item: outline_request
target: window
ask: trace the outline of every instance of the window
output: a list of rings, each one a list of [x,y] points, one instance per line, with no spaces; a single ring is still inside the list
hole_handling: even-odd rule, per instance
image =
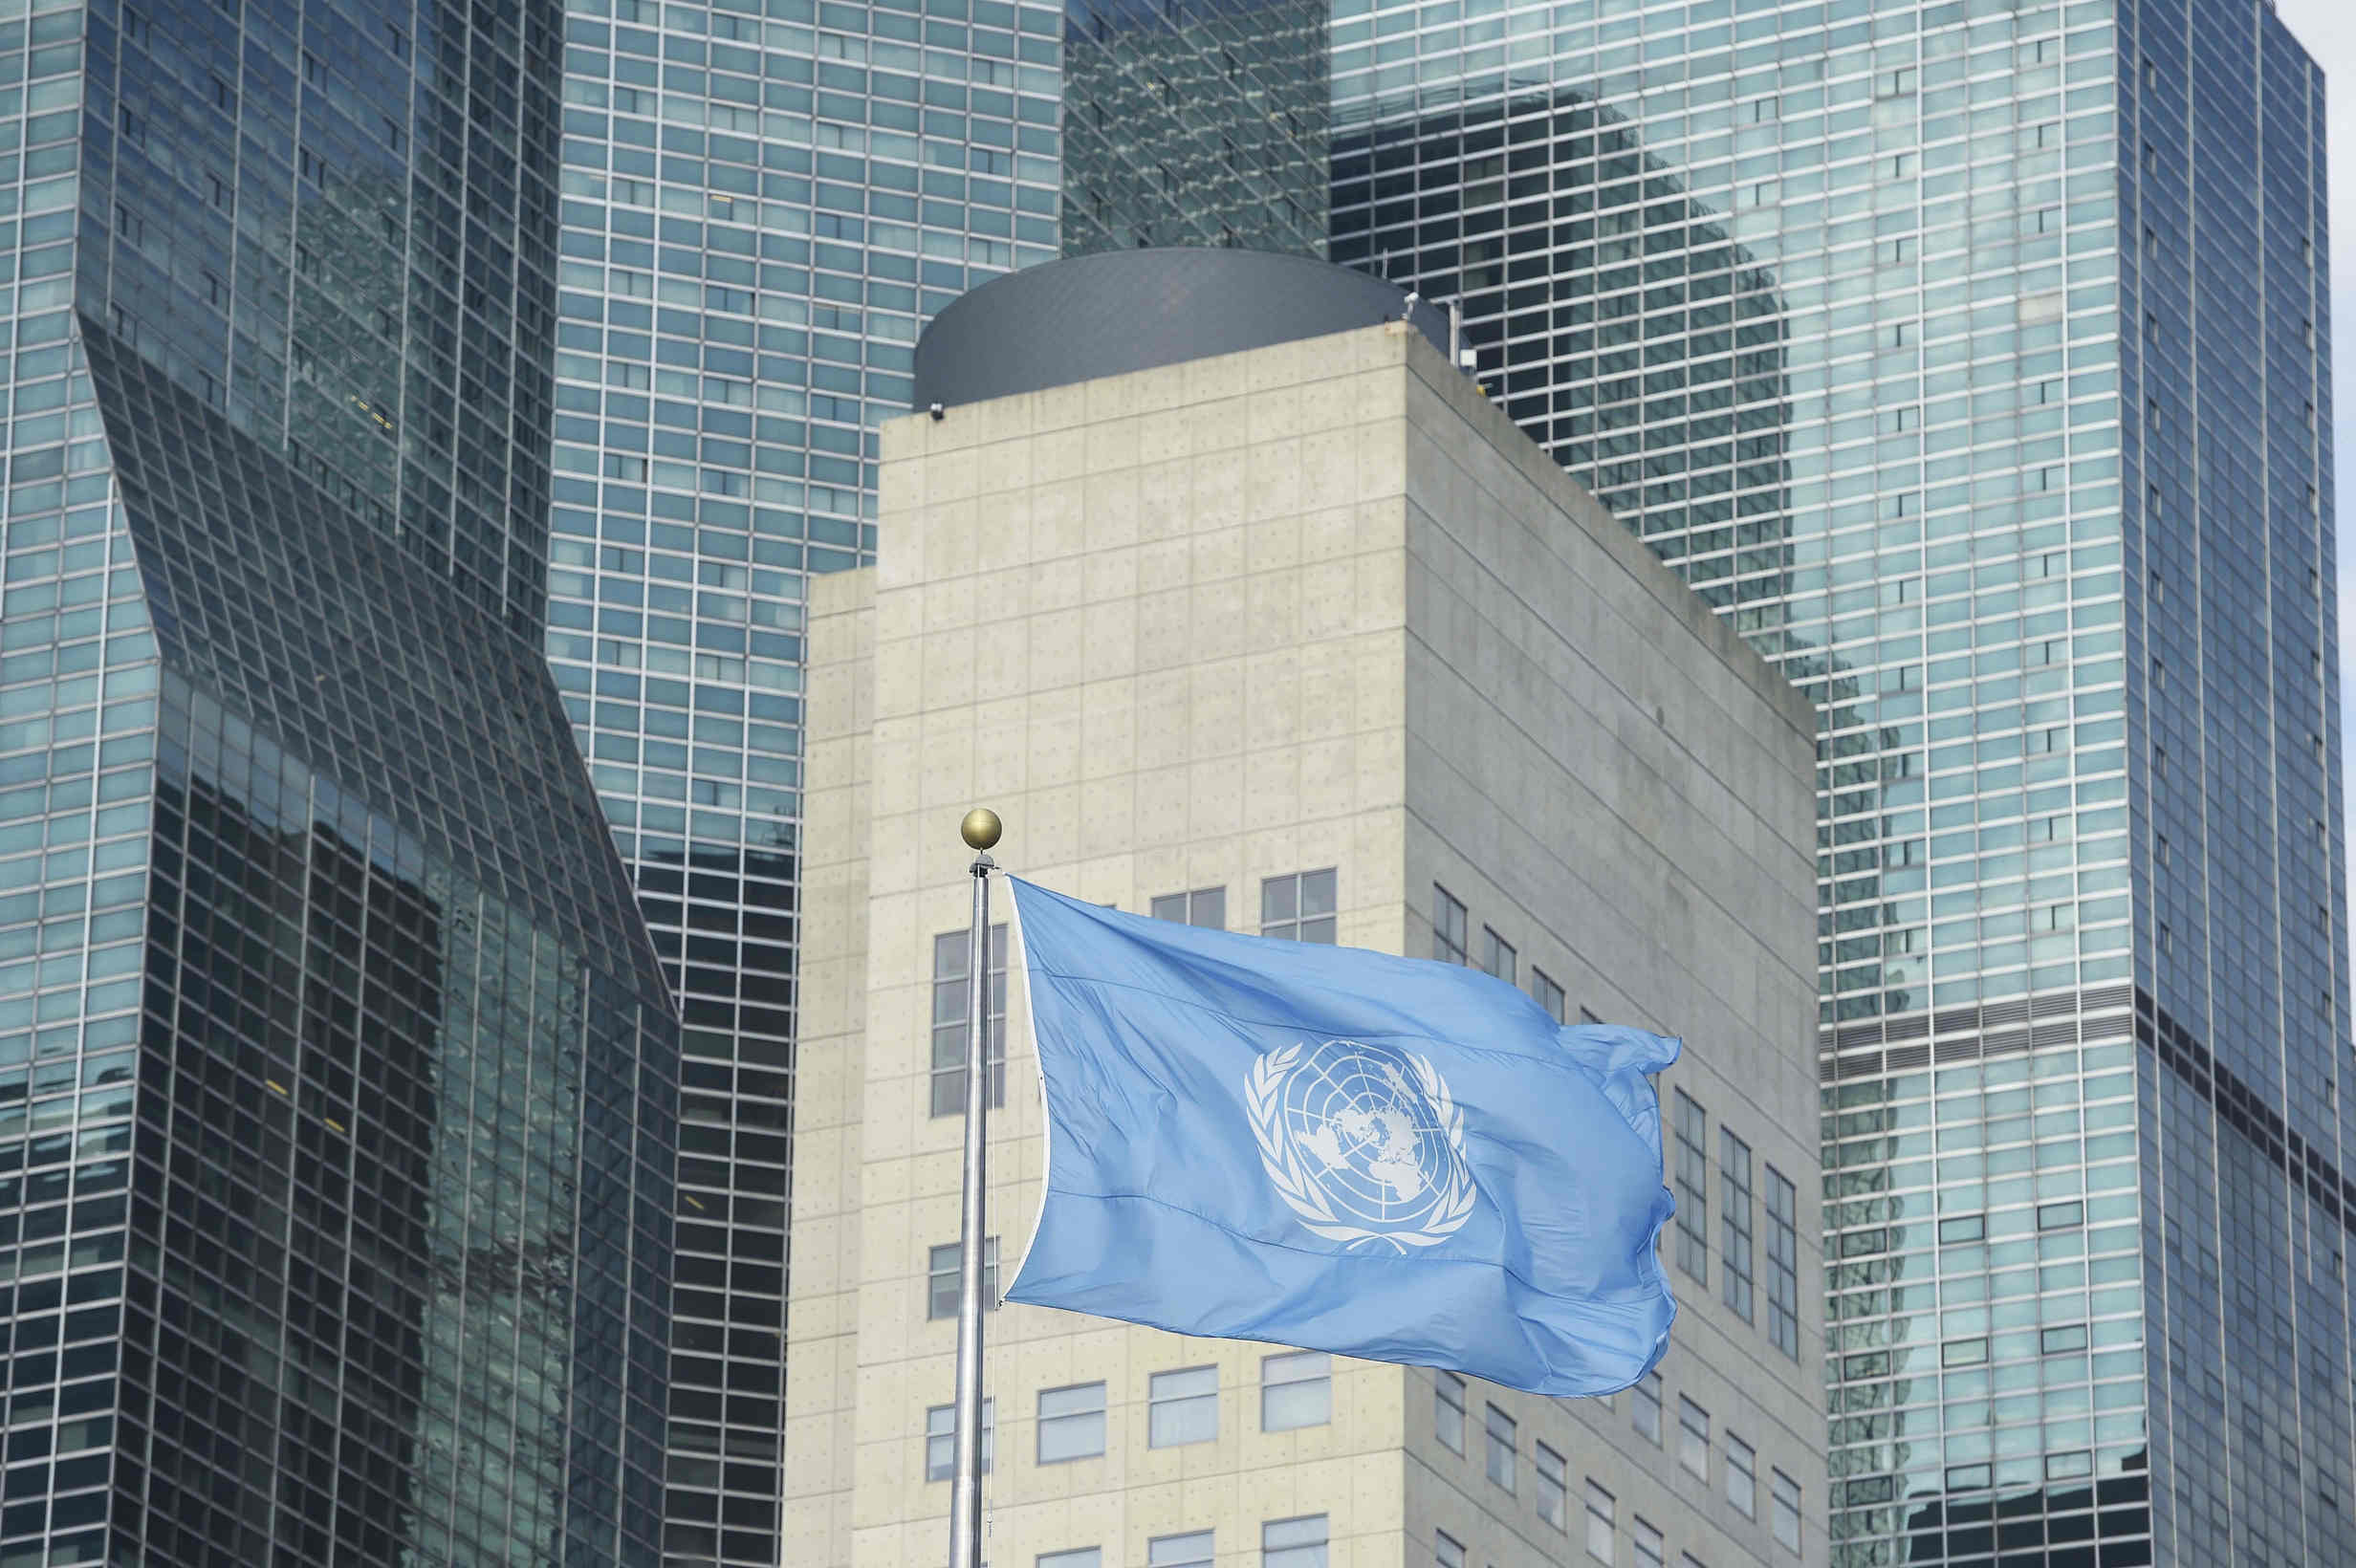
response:
[[[1501,938],[1494,929],[1484,926],[1484,956],[1483,967],[1488,973],[1509,984],[1517,984],[1517,957],[1516,948]]]
[[[1041,1391],[1038,1397],[1036,1448],[1038,1464],[1045,1465],[1101,1456],[1105,1452],[1105,1383],[1100,1382]]]
[[[1681,1270],[1707,1283],[1707,1195],[1706,1112],[1681,1089],[1674,1096],[1676,1233],[1676,1259]]]
[[[1149,912],[1153,918],[1202,927],[1220,930],[1226,930],[1226,888],[1221,886],[1156,897],[1150,901]]]
[[[1152,1538],[1148,1543],[1147,1568],[1214,1568],[1214,1532],[1203,1531]]]
[[[1037,1568],[1101,1568],[1101,1548],[1087,1547],[1039,1555],[1036,1560]]]
[[[1215,1440],[1217,1433],[1217,1367],[1208,1366],[1153,1374],[1149,1381],[1148,1436],[1150,1448],[1177,1447]]]
[[[1680,1396],[1680,1427],[1678,1456],[1680,1465],[1691,1473],[1706,1481],[1709,1473],[1710,1422],[1708,1412],[1689,1398]]]
[[[1778,1470],[1771,1470],[1772,1530],[1777,1542],[1794,1553],[1800,1552],[1801,1545],[1800,1519],[1800,1489],[1798,1483]]]
[[[1535,1445],[1534,1470],[1537,1508],[1541,1520],[1559,1531],[1567,1531],[1567,1477],[1564,1458],[1540,1441]]]
[[[1444,963],[1468,964],[1466,906],[1435,882],[1432,892],[1433,958]]]
[[[1516,1420],[1494,1405],[1486,1406],[1486,1435],[1485,1467],[1489,1480],[1510,1493],[1516,1490],[1517,1430]]]
[[[1632,1519],[1632,1539],[1637,1568],[1663,1568],[1664,1557],[1664,1543],[1661,1532],[1641,1517]]]
[[[926,1437],[926,1478],[927,1482],[952,1480],[954,1476],[955,1405],[930,1407],[927,1413]],[[994,1399],[985,1399],[982,1407],[980,1467],[985,1474],[992,1470],[994,1453]]]
[[[1438,1371],[1435,1375],[1435,1399],[1434,1413],[1435,1434],[1441,1443],[1458,1455],[1466,1453],[1466,1383],[1462,1377],[1451,1372]]]
[[[931,1116],[962,1115],[966,1089],[964,1064],[967,1045],[970,931],[937,934],[933,953]],[[990,932],[989,1009],[989,1101],[992,1108],[1003,1108],[1005,1097],[1006,925],[994,924]]]
[[[1756,1518],[1755,1453],[1752,1448],[1730,1432],[1727,1438],[1726,1469],[1726,1489],[1729,1501],[1745,1517]]]
[[[1657,1446],[1661,1443],[1663,1387],[1661,1375],[1656,1371],[1647,1374],[1632,1387],[1632,1424],[1637,1432]]]
[[[1566,1022],[1566,997],[1563,989],[1543,971],[1533,967],[1531,988],[1533,996],[1557,1023]]]
[[[1771,1165],[1766,1166],[1767,1257],[1769,1293],[1768,1322],[1771,1342],[1787,1356],[1798,1360],[1798,1268],[1796,1187]]]
[[[1463,1545],[1444,1531],[1434,1531],[1434,1557],[1437,1568],[1465,1568],[1465,1557]]]
[[[955,1318],[959,1306],[961,1252],[960,1243],[932,1247],[928,1252],[927,1319]],[[994,1311],[998,1303],[998,1237],[985,1237],[982,1288],[985,1311]]]
[[[1269,1356],[1262,1361],[1262,1430],[1273,1432],[1326,1424],[1331,1419],[1330,1359],[1326,1353],[1310,1351]]]
[[[1597,1561],[1608,1564],[1614,1562],[1615,1507],[1613,1495],[1590,1480],[1586,1486],[1585,1551],[1588,1557]]]
[[[1721,1125],[1720,1153],[1721,1198],[1722,1297],[1726,1305],[1747,1323],[1754,1318],[1752,1149],[1745,1143]]]
[[[1327,1517],[1321,1514],[1268,1522],[1263,1525],[1262,1568],[1327,1568]]]
[[[1336,871],[1329,869],[1266,879],[1262,882],[1260,935],[1327,945],[1336,943]]]

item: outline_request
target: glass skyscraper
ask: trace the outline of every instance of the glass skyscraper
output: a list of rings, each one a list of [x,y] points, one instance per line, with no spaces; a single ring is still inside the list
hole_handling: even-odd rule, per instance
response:
[[[0,349],[9,355],[0,669],[0,1318],[8,1325],[0,1563],[652,1563],[657,1561],[678,1022],[541,658],[561,16],[556,7],[0,4]]]
[[[547,655],[685,1020],[665,1555],[673,1564],[777,1562],[786,1212],[790,1175],[804,577],[874,558],[875,425],[909,407],[912,343],[929,316],[987,277],[1100,244],[1233,243],[1314,252],[1323,246],[1327,188],[1322,0],[1073,11],[999,0],[571,1],[567,15]]]
[[[2336,1083],[2348,1064],[2333,574],[2322,76],[2266,5],[2247,0],[1336,0],[1334,256],[1466,301],[1491,391],[1821,705],[1822,1005],[1836,1563],[2342,1563],[2351,1559],[2347,1252],[2356,1148]]]

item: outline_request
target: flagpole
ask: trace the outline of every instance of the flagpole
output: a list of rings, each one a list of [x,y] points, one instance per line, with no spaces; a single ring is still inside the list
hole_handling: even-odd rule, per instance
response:
[[[988,1031],[990,974],[990,874],[996,866],[987,852],[998,841],[1002,831],[998,816],[986,808],[974,808],[961,821],[961,838],[976,853],[969,868],[972,879],[972,912],[969,952],[968,1033],[965,1058],[965,1109],[954,1442],[954,1468],[949,1568],[981,1568],[981,1469],[983,1292],[985,1233],[985,1143],[988,1098]]]

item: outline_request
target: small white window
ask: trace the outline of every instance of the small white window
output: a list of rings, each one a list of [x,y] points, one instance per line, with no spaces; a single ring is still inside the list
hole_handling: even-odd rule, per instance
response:
[[[1100,1456],[1105,1452],[1105,1383],[1101,1382],[1042,1391],[1038,1397],[1036,1449],[1037,1463],[1044,1465]]]
[[[1263,1361],[1262,1386],[1263,1431],[1281,1431],[1326,1424],[1331,1420],[1330,1357],[1324,1352],[1299,1352],[1267,1357]]]
[[[1211,1441],[1217,1437],[1217,1367],[1208,1366],[1153,1374],[1149,1383],[1148,1438],[1150,1448],[1168,1448]]]

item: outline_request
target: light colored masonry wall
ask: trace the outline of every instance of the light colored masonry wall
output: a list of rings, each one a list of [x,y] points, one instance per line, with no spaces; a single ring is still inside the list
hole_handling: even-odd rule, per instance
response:
[[[1805,1560],[1825,1559],[1818,1100],[1813,1049],[1816,1009],[1814,718],[1808,704],[1465,380],[1418,355],[1407,393],[1407,882],[1411,894],[1407,951],[1432,954],[1437,885],[1463,904],[1470,961],[1487,965],[1491,931],[1514,947],[1515,979],[1529,990],[1538,970],[1564,989],[1567,1009],[1683,1036],[1687,1051],[1659,1085],[1669,1121],[1682,1090],[1704,1114],[1700,1277],[1670,1268],[1682,1308],[1662,1373],[1662,1443],[1640,1434],[1633,1399],[1557,1403],[1495,1395],[1523,1435],[1567,1456],[1576,1491],[1591,1480],[1612,1494],[1616,1529],[1632,1536],[1639,1519],[1661,1530],[1669,1551],[1709,1565],[1778,1557],[1766,1506],[1775,1469],[1801,1485]],[[1476,1553],[1483,1562],[1535,1561],[1562,1545],[1524,1500],[1516,1509],[1421,1421],[1410,1423],[1410,1530],[1521,1537]],[[1763,1185],[1770,1165],[1798,1188],[1798,1358],[1770,1341]],[[1748,1321],[1726,1304],[1722,1129],[1751,1148],[1752,1310]],[[1730,1435],[1756,1451],[1756,1517],[1737,1512],[1726,1485]],[[1707,1434],[1707,1457],[1679,1443],[1687,1418]]]
[[[1803,1483],[1808,1563],[1824,1561],[1822,1418],[1802,1396],[1817,1378],[1814,1101],[1800,1078],[1813,1033],[1807,712],[1743,651],[1607,542],[1618,528],[1550,467],[1491,522],[1456,510],[1478,499],[1434,465],[1493,478],[1545,465],[1477,448],[1524,439],[1484,404],[1445,405],[1453,377],[1419,337],[1382,327],[961,408],[884,427],[880,566],[813,583],[805,921],[789,1337],[787,1561],[799,1567],[940,1568],[949,1487],[925,1479],[925,1414],[951,1398],[953,1322],[927,1319],[927,1250],[956,1239],[959,1120],[927,1114],[933,937],[964,927],[971,886],[954,826],[970,804],[992,804],[1008,823],[997,860],[1022,877],[1136,911],[1158,894],[1224,886],[1231,928],[1257,930],[1261,879],[1334,867],[1343,944],[1429,953],[1429,886],[1437,876],[1570,986],[1599,1013],[1686,1032],[1695,1055],[1674,1074],[1788,1174],[1801,1188],[1803,1365],[1775,1365],[1759,1332],[1689,1307],[1668,1362],[1669,1447],[1655,1450],[1628,1430],[1628,1402],[1550,1402],[1473,1384],[1467,1458],[1435,1446],[1431,1373],[1337,1360],[1329,1423],[1276,1434],[1260,1429],[1262,1346],[1182,1338],[1022,1306],[992,1313],[986,1378],[996,1406],[987,1561],[1029,1568],[1041,1554],[1098,1547],[1103,1568],[1145,1568],[1152,1537],[1211,1529],[1221,1568],[1257,1568],[1265,1522],[1323,1514],[1332,1568],[1429,1568],[1438,1524],[1465,1544],[1471,1568],[1585,1561],[1584,1479],[1616,1485],[1616,1561],[1634,1564],[1636,1498],[1668,1537],[1668,1563],[1800,1562],[1767,1536],[1769,1466]],[[1435,507],[1483,561],[1506,544],[1548,558],[1574,615],[1529,592],[1510,695],[1490,687],[1484,633],[1432,620],[1448,581]],[[1018,974],[1013,987],[1009,1104],[993,1118],[991,1206],[1010,1277],[1037,1205],[1043,1131]],[[1712,1398],[1712,1484],[1728,1428],[1759,1447],[1757,1522],[1673,1481],[1677,1388]],[[1181,1448],[1148,1447],[1146,1395],[1153,1372],[1216,1366],[1218,1437]],[[1108,1400],[1104,1455],[1042,1466],[1035,1419],[1040,1391],[1103,1381]],[[1672,874],[1616,848],[1614,896],[1644,934],[1614,943],[1589,902],[1604,864],[1556,834],[1642,832],[1707,858]],[[1573,674],[1602,597],[1653,596],[1625,635],[1681,673],[1654,680],[1623,667],[1624,648]],[[1520,1421],[1514,1493],[1484,1479],[1482,1420],[1491,1400]],[[1706,978],[1634,956],[1675,927],[1735,951]],[[1540,1522],[1534,1444],[1542,1438],[1569,1463],[1569,1533]],[[1550,761],[1508,777],[1502,727],[1528,730]],[[1437,733],[1438,661],[1463,658],[1469,674]],[[1575,729],[1601,753],[1662,728],[1635,764],[1580,757]],[[1793,924],[1769,936],[1739,928],[1753,917]],[[1585,791],[1578,816],[1549,796]]]

